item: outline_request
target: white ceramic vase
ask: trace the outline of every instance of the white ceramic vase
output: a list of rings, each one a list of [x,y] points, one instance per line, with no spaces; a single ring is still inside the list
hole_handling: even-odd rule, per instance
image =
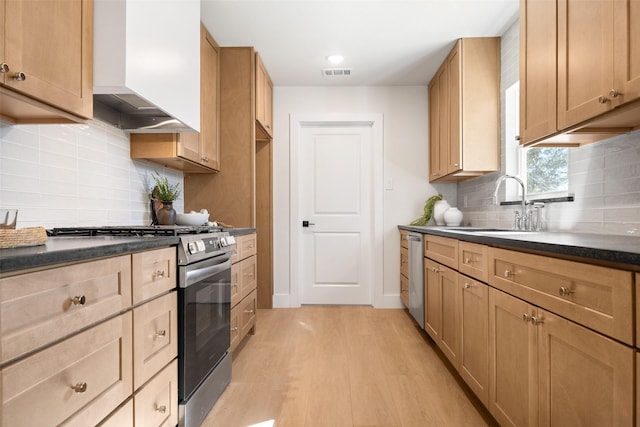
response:
[[[435,203],[433,213],[433,217],[437,225],[441,225],[439,226],[445,225],[444,215],[445,211],[450,208],[450,204],[445,200],[441,200]]]
[[[444,212],[444,220],[447,226],[461,226],[463,218],[463,213],[456,207],[451,207]]]

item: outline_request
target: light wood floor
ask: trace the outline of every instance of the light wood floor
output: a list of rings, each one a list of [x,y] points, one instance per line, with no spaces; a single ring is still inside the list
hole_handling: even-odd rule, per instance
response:
[[[494,425],[486,413],[449,371],[436,351],[434,343],[425,336],[404,310],[376,309],[369,307],[346,307],[306,306],[302,308],[259,310],[256,335],[247,337],[234,360],[232,381],[204,422],[203,427],[333,427],[378,426],[393,427],[456,426],[481,426]]]

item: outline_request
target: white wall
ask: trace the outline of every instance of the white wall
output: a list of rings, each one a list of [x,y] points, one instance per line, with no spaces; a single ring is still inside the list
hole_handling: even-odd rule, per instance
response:
[[[40,226],[47,228],[70,226],[137,225],[147,225],[151,222],[148,193],[153,171],[157,171],[167,177],[171,183],[184,181],[182,173],[149,163],[130,159],[129,138],[124,132],[98,121],[92,121],[85,125],[11,125],[0,122],[0,208],[12,208],[19,209],[17,228]],[[182,196],[173,204],[177,212],[182,212],[184,203]]]
[[[427,178],[428,164],[428,124],[426,87],[407,86],[403,87],[274,87],[274,150],[273,154],[274,232],[274,307],[288,307],[290,290],[298,283],[291,283],[290,276],[289,229],[290,225],[289,162],[289,114],[306,114],[310,113],[327,114],[343,113],[358,114],[365,113],[382,114],[384,118],[384,172],[383,183],[389,179],[393,179],[393,189],[384,191],[384,229],[383,233],[384,263],[384,296],[397,296],[395,307],[400,307],[399,290],[399,235],[397,225],[406,224],[421,215],[424,203],[428,197],[440,191],[448,200],[457,200],[455,184],[430,185]]]

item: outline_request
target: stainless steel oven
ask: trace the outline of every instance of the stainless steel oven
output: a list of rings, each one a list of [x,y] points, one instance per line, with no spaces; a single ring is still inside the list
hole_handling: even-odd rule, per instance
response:
[[[230,339],[231,281],[231,245],[236,241],[227,233],[220,232],[201,235],[182,236],[178,251],[178,328],[179,377],[178,384],[179,410],[179,425],[189,427],[199,426],[231,380],[231,357],[229,353]]]

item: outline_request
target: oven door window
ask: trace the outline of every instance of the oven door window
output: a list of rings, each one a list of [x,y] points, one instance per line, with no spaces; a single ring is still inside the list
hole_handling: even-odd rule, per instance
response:
[[[228,350],[230,343],[230,269],[203,280],[184,288],[179,288],[179,303],[182,313],[179,320],[181,333],[179,367],[180,371],[179,392],[181,399],[186,399],[217,364]]]

